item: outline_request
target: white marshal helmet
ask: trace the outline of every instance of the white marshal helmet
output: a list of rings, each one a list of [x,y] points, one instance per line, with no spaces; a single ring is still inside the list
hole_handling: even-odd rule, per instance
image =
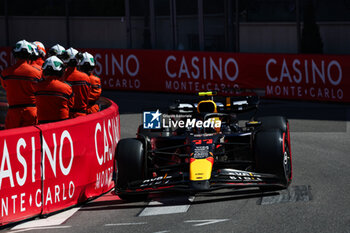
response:
[[[25,40],[22,40],[17,42],[13,50],[13,52],[16,58],[17,57],[23,59],[27,59],[32,55],[34,51],[33,44],[32,44]]]
[[[84,52],[82,55],[82,57],[79,63],[79,69],[84,72],[88,74],[90,74],[95,67],[96,66],[94,57],[89,53],[88,52]]]
[[[46,50],[44,45],[39,41],[35,41],[33,42],[37,47],[38,51],[41,57],[44,58],[46,55]]]
[[[47,58],[44,63],[42,67],[44,76],[57,76],[61,77],[63,74],[65,70],[65,66],[62,60],[61,60],[56,56],[52,56],[48,58]]]
[[[78,65],[79,59],[79,51],[71,47],[70,48],[66,50],[66,54],[63,59],[64,62],[69,65],[74,66]]]
[[[95,60],[93,56],[89,53],[88,52],[84,52],[82,55],[82,59],[80,60],[79,65],[80,66],[88,65],[92,67],[95,67]]]
[[[64,47],[58,44],[57,44],[53,46],[52,46],[49,51],[48,54],[51,56],[55,56],[59,57],[64,55],[66,51]]]

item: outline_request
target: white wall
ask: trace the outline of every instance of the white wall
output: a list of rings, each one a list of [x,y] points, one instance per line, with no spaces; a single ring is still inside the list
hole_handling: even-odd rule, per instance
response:
[[[0,39],[0,46],[2,46],[6,45],[6,38],[5,34],[6,32],[5,25],[5,21],[4,17],[1,17],[0,15],[0,36],[1,34]]]
[[[350,22],[345,22],[341,23],[321,23],[319,24],[320,28],[320,32],[324,47],[323,50],[325,54],[350,54]]]
[[[164,49],[171,50],[172,48],[172,31],[171,26],[170,17],[158,16],[160,17],[156,17],[156,33],[157,49]]]
[[[46,45],[48,44],[50,47],[55,44],[59,43],[65,46],[66,42],[66,34],[64,17],[17,17],[9,17],[9,37],[11,46],[15,44],[19,40],[25,39],[29,41],[33,41],[37,40],[42,41]]]
[[[296,28],[295,24],[291,23],[277,24],[279,23],[241,23],[240,28],[240,51],[250,53],[297,53],[297,43]]]
[[[122,17],[70,17],[70,39],[72,47],[83,48],[126,48],[127,44],[126,27],[126,20]],[[296,27],[294,23],[240,23],[240,47],[241,52],[254,53],[297,53],[297,48]],[[17,40],[26,39],[30,41],[38,40],[43,42],[46,47],[50,47],[55,44],[59,43],[66,47],[66,24],[65,17],[42,17],[10,16],[9,21],[10,44],[13,45]],[[323,22],[318,23],[324,46],[324,54],[350,54],[350,22],[338,23],[328,23]],[[178,16],[177,20],[178,42],[182,44],[185,50],[189,48],[189,34],[194,35],[198,34],[198,20],[196,16]],[[162,17],[157,17],[156,26],[157,49],[172,49],[172,40],[170,20],[169,17]],[[209,38],[216,35],[224,35],[224,22],[222,16],[206,16],[204,21],[205,23],[205,37]],[[143,17],[133,17],[131,22],[132,30],[132,44],[134,49],[141,49],[143,44],[143,36],[144,26]],[[5,22],[4,17],[0,17],[0,46],[6,46],[5,27]]]
[[[126,23],[124,19],[120,17],[93,17],[95,18],[87,17],[70,17],[70,41],[72,46],[83,48],[127,48],[126,27]]]

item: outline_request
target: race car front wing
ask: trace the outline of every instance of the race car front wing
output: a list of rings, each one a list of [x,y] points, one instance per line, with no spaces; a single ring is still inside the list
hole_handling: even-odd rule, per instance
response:
[[[222,189],[231,189],[254,188],[258,187],[275,188],[283,188],[283,185],[278,176],[270,174],[258,173],[233,169],[222,169],[214,172],[209,180],[197,181],[193,181],[189,180],[189,174],[180,172],[176,174],[160,176],[154,178],[131,182],[126,189],[115,190],[117,194],[122,193],[139,193],[143,192],[147,193],[169,191],[194,192],[201,192],[212,191]]]

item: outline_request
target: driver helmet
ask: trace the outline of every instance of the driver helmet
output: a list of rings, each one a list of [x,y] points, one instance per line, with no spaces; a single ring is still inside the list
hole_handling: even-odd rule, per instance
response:
[[[53,46],[52,46],[48,52],[48,55],[51,56],[56,56],[61,59],[65,56],[66,52],[65,54],[66,51],[64,47],[58,44],[57,44]]]
[[[65,71],[65,66],[62,60],[61,60],[56,56],[52,56],[48,58],[47,58],[44,63],[42,67],[44,76],[51,76],[62,77]]]
[[[38,51],[41,58],[45,58],[46,54],[46,50],[44,46],[41,42],[37,41],[32,42],[36,45]]]
[[[87,73],[92,71],[95,67],[96,65],[94,57],[89,53],[88,52],[84,52],[82,55],[82,57],[79,63],[79,66],[80,70]]]
[[[33,44],[32,44],[25,40],[20,40],[22,41],[18,41],[13,49],[13,53],[15,58],[24,59],[30,59],[32,55],[34,52],[34,48]]]

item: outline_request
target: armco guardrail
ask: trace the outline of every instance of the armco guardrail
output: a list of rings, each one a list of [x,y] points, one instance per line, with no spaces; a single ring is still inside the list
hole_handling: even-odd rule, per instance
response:
[[[85,201],[109,191],[114,185],[112,181],[114,155],[116,146],[120,137],[120,120],[118,106],[110,100],[104,100],[109,102],[110,106],[101,112],[60,122],[16,129],[0,131],[0,215],[0,225],[6,224],[33,217],[58,211]]]

